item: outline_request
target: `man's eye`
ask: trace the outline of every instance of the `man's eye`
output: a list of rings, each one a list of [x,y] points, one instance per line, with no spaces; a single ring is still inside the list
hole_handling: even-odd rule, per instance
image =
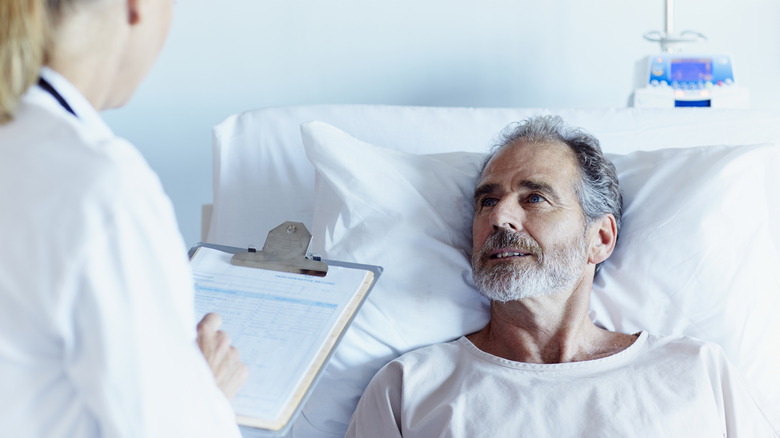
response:
[[[499,202],[494,198],[483,198],[479,205],[482,207],[490,207],[494,206]]]
[[[528,197],[528,202],[533,203],[537,203],[545,201],[545,198],[540,195],[536,194],[533,194]]]

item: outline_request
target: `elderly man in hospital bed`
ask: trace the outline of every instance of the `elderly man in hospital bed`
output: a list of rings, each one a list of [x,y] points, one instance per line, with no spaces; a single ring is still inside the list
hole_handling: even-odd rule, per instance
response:
[[[559,117],[546,116],[527,120],[508,132],[502,144],[486,159],[474,196],[472,275],[481,293],[491,301],[490,320],[482,330],[449,343],[430,346],[406,354],[380,369],[365,391],[352,418],[347,437],[602,436],[772,437],[777,435],[743,385],[741,377],[717,345],[679,336],[660,336],[643,331],[631,335],[598,328],[589,318],[588,309],[593,280],[600,264],[612,254],[621,226],[622,200],[614,167],[603,155],[595,137],[565,125]]]

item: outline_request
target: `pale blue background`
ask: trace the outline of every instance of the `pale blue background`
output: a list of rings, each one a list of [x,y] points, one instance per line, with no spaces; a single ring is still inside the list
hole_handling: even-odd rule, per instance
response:
[[[157,172],[174,203],[186,245],[200,241],[200,206],[212,201],[211,127],[231,114],[259,107],[295,104],[360,103],[449,106],[541,107],[554,108],[625,107],[633,87],[635,62],[660,49],[642,38],[644,31],[663,30],[663,0],[401,0],[387,1],[365,0],[178,0],[170,36],[157,64],[128,106],[104,114],[112,128],[137,146]],[[780,2],[773,0],[676,0],[674,30],[696,30],[709,36],[709,42],[689,47],[686,51],[729,53],[733,56],[736,82],[750,89],[753,108],[780,108]]]

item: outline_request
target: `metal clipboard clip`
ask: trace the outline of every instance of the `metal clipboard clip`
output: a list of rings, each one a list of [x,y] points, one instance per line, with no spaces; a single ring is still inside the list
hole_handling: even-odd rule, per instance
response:
[[[256,268],[324,277],[328,270],[328,265],[315,257],[309,252],[312,236],[303,223],[288,221],[273,229],[269,232],[261,252],[251,247],[247,252],[237,253],[231,259],[232,265]]]

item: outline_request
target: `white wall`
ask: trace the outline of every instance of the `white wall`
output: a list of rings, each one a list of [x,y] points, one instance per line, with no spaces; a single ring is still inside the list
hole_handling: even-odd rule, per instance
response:
[[[211,202],[211,127],[231,114],[259,107],[295,104],[354,103],[456,106],[536,107],[623,107],[632,91],[635,61],[658,50],[658,45],[642,40],[643,32],[663,29],[663,0],[547,0],[543,1],[475,0],[295,0],[273,1],[249,0],[178,0],[171,34],[157,64],[128,107],[104,113],[116,132],[134,142],[157,172],[174,203],[186,243],[190,246],[200,239],[200,204]],[[678,0],[675,5],[675,30],[695,30],[708,35],[709,41],[686,50],[732,54],[736,81],[750,89],[753,108],[780,108],[780,25],[780,2],[767,0]]]

